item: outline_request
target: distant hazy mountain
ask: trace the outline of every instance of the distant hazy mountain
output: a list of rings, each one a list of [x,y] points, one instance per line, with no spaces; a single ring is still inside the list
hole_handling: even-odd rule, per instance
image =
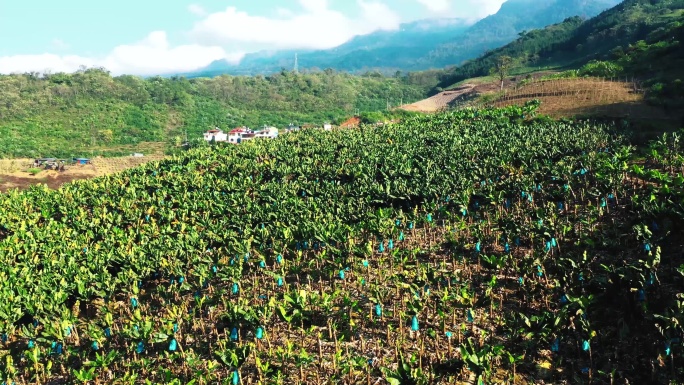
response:
[[[214,76],[225,73],[236,75],[240,74],[249,75],[277,72],[282,69],[293,70],[295,62],[295,54],[298,54],[299,69],[322,69],[331,68],[344,71],[355,72],[373,69],[381,69],[385,72],[414,68],[413,64],[417,58],[423,57],[440,44],[445,43],[467,30],[468,26],[465,21],[457,19],[438,19],[434,20],[424,20],[402,24],[397,31],[379,31],[366,35],[357,36],[340,46],[325,50],[309,50],[263,51],[246,55],[238,65],[231,64],[222,60],[214,62],[207,67],[187,76]]]
[[[341,71],[358,72],[377,70],[386,73],[421,70],[459,64],[463,61],[477,57],[488,50],[500,47],[516,39],[521,31],[541,28],[561,21],[572,16],[591,17],[621,2],[621,0],[507,0],[497,13],[469,26],[462,20],[456,19],[425,20],[403,24],[397,31],[381,31],[353,38],[348,42],[332,49],[312,51],[290,51],[260,52],[247,55],[239,64],[235,65],[222,61],[216,61],[204,69],[185,75],[189,77],[216,76],[221,74],[248,75],[273,73],[283,69],[290,70],[294,68],[296,52],[300,69],[323,69],[330,68]]]

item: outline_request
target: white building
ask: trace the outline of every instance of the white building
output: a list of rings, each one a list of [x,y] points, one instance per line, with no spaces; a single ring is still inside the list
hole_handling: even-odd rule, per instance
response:
[[[216,129],[210,130],[204,133],[204,140],[208,141],[212,141],[212,139],[216,142],[223,142],[228,141],[228,135],[221,130],[217,128]]]
[[[245,127],[240,127],[242,128],[237,128],[231,131],[228,137],[228,143],[238,144],[248,140],[250,140],[256,137],[256,134],[251,130]]]
[[[275,127],[269,127],[265,126],[264,128],[255,132],[257,138],[264,138],[273,139],[277,138],[279,134],[279,130]]]
[[[332,129],[332,125],[330,123],[326,123],[323,125],[323,129],[327,131],[331,131]]]
[[[291,122],[285,130],[285,133],[287,133],[295,131],[299,131],[300,129],[301,128],[297,125],[295,125],[292,123]]]

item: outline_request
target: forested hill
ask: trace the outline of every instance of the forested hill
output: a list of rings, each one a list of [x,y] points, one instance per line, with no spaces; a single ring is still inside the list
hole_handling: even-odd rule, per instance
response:
[[[507,0],[497,13],[481,20],[470,28],[462,35],[456,36],[449,42],[441,44],[429,54],[434,66],[442,68],[451,65],[460,65],[466,60],[476,58],[485,51],[498,48],[515,40],[518,36],[526,31],[543,28],[549,25],[561,22],[569,17],[576,17],[589,18],[595,16],[601,12],[620,3],[620,0]]]
[[[448,72],[441,82],[440,87],[447,88],[457,82],[473,77],[487,75],[497,59],[502,56],[509,56],[514,59],[515,67],[545,67],[550,66],[572,68],[578,68],[593,60],[611,61],[610,63],[599,67],[607,71],[595,75],[635,76],[650,78],[675,78],[681,76],[683,72],[682,51],[684,0],[627,0],[589,20],[584,21],[578,17],[569,18],[563,22],[543,29],[530,31],[511,43],[488,53]]]
[[[89,69],[72,74],[57,73],[40,76],[33,74],[0,76],[0,157],[77,156],[104,154],[114,155],[130,148],[121,146],[145,142],[180,142],[185,130],[190,138],[197,137],[206,130],[215,126],[226,129],[244,125],[256,127],[266,124],[282,127],[291,122],[319,124],[344,118],[356,112],[384,110],[388,102],[396,106],[401,101],[410,102],[424,98],[428,84],[418,85],[422,81],[420,73],[401,78],[387,78],[379,75],[357,76],[331,71],[305,74],[282,72],[271,76],[241,77],[221,76],[213,79],[155,78],[144,79],[132,76],[111,77],[108,72],[98,69]]]

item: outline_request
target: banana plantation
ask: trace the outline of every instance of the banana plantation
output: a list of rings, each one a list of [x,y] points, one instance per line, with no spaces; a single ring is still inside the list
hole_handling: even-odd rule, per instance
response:
[[[382,127],[333,131],[302,131],[273,140],[200,149],[114,175],[68,184],[55,191],[42,186],[0,195],[0,373],[4,384],[517,384],[556,383],[591,384],[674,384],[684,378],[684,263],[682,256],[684,213],[684,160],[679,135],[665,135],[641,155],[613,125],[580,121],[558,121],[536,116],[537,102],[501,109],[465,110],[415,117]]]

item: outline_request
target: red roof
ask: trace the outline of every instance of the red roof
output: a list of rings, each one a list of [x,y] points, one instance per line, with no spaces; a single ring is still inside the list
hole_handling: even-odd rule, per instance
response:
[[[249,130],[243,127],[238,127],[240,128],[236,128],[230,131],[230,134],[234,134],[238,133],[249,132]]]

